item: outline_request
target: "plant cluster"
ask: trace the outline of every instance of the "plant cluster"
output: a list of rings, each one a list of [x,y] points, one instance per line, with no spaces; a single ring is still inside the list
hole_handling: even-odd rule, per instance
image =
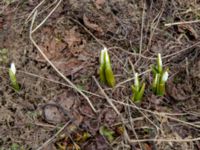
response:
[[[168,69],[163,69],[161,54],[159,52],[157,59],[157,63],[156,65],[152,65],[151,69],[153,74],[152,90],[155,94],[159,96],[163,96],[165,93],[165,88],[168,77]],[[106,84],[111,87],[114,87],[115,85],[115,78],[112,69],[112,67],[109,54],[107,48],[104,47],[100,54],[100,66],[99,70],[100,80],[102,83]],[[142,98],[144,94],[145,88],[145,84],[144,82],[140,82],[138,75],[138,73],[135,73],[134,76],[134,83],[131,87],[133,95],[132,96],[132,100],[137,103],[137,102],[141,102]]]
[[[163,96],[165,93],[165,88],[168,77],[168,69],[163,69],[161,54],[159,52],[157,59],[157,64],[152,66],[151,68],[153,75],[152,89],[155,94],[159,96]],[[99,62],[100,60],[100,66],[99,71],[100,79],[101,83],[106,84],[111,87],[114,87],[116,83],[115,77],[113,72],[109,54],[108,51],[109,50],[105,47],[101,50]],[[145,83],[140,81],[139,76],[138,78],[138,73],[134,73],[134,83],[131,87],[132,91],[132,100],[137,103],[141,101],[143,97],[145,89]],[[17,81],[16,75],[16,71],[15,64],[13,63],[11,63],[9,70],[9,75],[12,87],[14,88],[14,90],[18,92],[20,89],[20,87]]]

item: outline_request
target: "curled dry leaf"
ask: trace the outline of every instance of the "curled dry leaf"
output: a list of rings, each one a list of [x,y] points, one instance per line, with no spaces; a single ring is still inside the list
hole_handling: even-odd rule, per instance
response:
[[[63,60],[62,62],[62,60],[58,62],[54,62],[54,63],[56,66],[57,67],[63,72],[65,76],[67,76],[72,75],[76,73],[82,69],[86,66],[85,63],[84,63],[81,61],[75,58],[72,58],[68,60]]]
[[[104,4],[105,4],[106,0],[95,0],[95,7],[96,5],[97,9],[101,9]]]
[[[94,30],[101,33],[103,32],[102,28],[97,25],[97,24],[90,22],[89,18],[84,14],[83,17],[83,21],[86,26],[90,29]]]
[[[68,45],[69,48],[76,46],[74,45],[79,45],[80,44],[82,39],[81,38],[80,34],[77,32],[76,31],[77,27],[76,26],[71,29],[66,31],[65,32],[66,36],[65,34],[64,40]]]
[[[65,92],[61,94],[56,98],[56,103],[57,103],[63,107],[64,109],[69,110],[70,110],[70,108],[74,105],[76,98],[72,96],[67,95],[70,93]]]
[[[175,100],[182,101],[186,100],[191,96],[187,94],[189,93],[187,92],[191,93],[189,92],[191,91],[187,91],[187,87],[188,89],[189,90],[189,86],[188,88],[187,84],[178,84],[176,85],[171,82],[169,82],[167,86],[167,93]]]

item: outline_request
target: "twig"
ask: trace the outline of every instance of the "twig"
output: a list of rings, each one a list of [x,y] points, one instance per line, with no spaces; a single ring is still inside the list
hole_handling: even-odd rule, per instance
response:
[[[32,34],[40,28],[46,21],[53,13],[58,7],[62,1],[63,0],[60,0],[57,4],[52,10],[45,18],[39,25],[36,25],[38,26],[34,28],[31,32],[31,34]],[[58,0],[56,0],[56,1],[57,1]],[[35,12],[36,12],[36,11],[35,10]]]
[[[38,45],[37,45],[32,36],[33,30],[32,31],[33,27],[33,26],[37,13],[37,12],[36,10],[33,16],[30,28],[30,39],[33,44],[41,54],[44,58],[52,67],[68,84],[72,86],[73,90],[74,89],[82,95],[87,101],[94,112],[96,113],[97,111],[92,104],[88,97],[75,85],[67,78],[59,71],[56,67],[48,58],[43,52]],[[55,11],[55,8],[59,7],[58,6],[57,4],[56,6],[53,10]],[[39,26],[43,25],[40,22]],[[54,12],[52,11],[49,13],[51,14]],[[60,0],[59,3],[62,1],[63,0]],[[38,25],[36,28],[38,29]],[[43,21],[42,21],[43,23],[45,22]],[[34,31],[36,31],[35,28]],[[50,16],[49,14],[48,16]]]
[[[200,20],[194,20],[190,21],[184,21],[178,22],[168,23],[164,25],[167,27],[168,27],[176,25],[189,24],[196,23],[200,23]]]
[[[38,148],[37,149],[37,150],[41,150],[46,146],[60,134],[69,124],[71,121],[69,121],[61,128],[60,129],[60,130],[49,139]]]
[[[141,29],[140,33],[141,31],[140,36],[140,40],[139,51],[139,55],[140,53],[139,57],[135,63],[134,66],[136,66],[139,61],[140,61],[142,52],[143,38],[144,25],[145,17],[146,4],[147,3],[143,0],[143,5],[142,20],[141,25]]]
[[[143,139],[135,140],[131,139],[130,141],[131,143],[142,142],[190,142],[199,141],[200,139],[200,137],[196,137],[198,138],[193,138],[179,139]]]
[[[45,1],[46,0],[42,0],[31,12],[28,16],[25,22],[29,22],[28,21],[34,13]]]
[[[120,112],[118,110],[115,105],[114,105],[112,101],[107,95],[101,87],[99,83],[95,77],[93,75],[93,78],[94,80],[101,92],[103,94],[107,101],[114,110],[119,116],[121,116]]]
[[[130,107],[126,108],[128,109],[129,120],[131,121],[129,121],[132,129],[133,134],[134,134],[136,139],[138,140],[139,139],[137,134],[135,130],[135,128],[133,124],[134,124],[133,118],[131,116],[131,111]],[[138,144],[141,150],[143,150],[141,143],[138,141]],[[129,101],[130,100],[127,100],[127,104]],[[124,122],[125,124],[125,121]]]

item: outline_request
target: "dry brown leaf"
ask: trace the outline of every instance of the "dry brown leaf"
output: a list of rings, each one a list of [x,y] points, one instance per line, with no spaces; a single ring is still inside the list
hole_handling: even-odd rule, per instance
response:
[[[83,21],[86,26],[91,29],[101,33],[103,32],[102,28],[97,25],[97,24],[90,22],[88,17],[84,14],[83,17]]]
[[[59,62],[54,62],[54,63],[56,66],[58,68],[63,72],[65,76],[67,76],[72,75],[76,73],[85,67],[85,64],[81,61],[75,58],[71,58],[70,60],[66,61],[62,61],[62,60]]]
[[[65,32],[66,36],[64,37],[64,41],[67,43],[69,48],[74,47],[76,45],[80,44],[81,42],[81,38],[79,33],[77,32],[76,31],[77,27],[74,27],[68,31]]]
[[[195,39],[198,39],[198,35],[194,28],[190,25],[186,24],[180,24],[182,25],[178,25],[178,31],[180,32],[184,32],[185,34],[185,32],[189,34],[188,36],[190,36]]]
[[[66,95],[68,94],[65,93],[63,94],[58,97],[59,99],[57,101],[58,104],[61,105],[64,109],[68,110],[74,105],[75,99],[74,97],[70,96],[70,97]]]
[[[102,7],[102,5],[104,5],[106,1],[104,0],[95,0],[95,7],[96,5],[97,9],[101,9]]]

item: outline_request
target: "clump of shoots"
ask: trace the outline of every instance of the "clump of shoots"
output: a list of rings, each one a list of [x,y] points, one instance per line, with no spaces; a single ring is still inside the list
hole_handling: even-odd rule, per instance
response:
[[[153,65],[152,68],[153,75],[154,79],[153,78],[152,88],[154,93],[159,96],[163,96],[165,93],[165,85],[168,78],[168,69],[165,69],[164,71],[162,64],[162,60],[160,52],[158,55],[157,62],[157,66]]]
[[[108,52],[108,49],[107,48],[103,48],[105,49],[101,50],[100,57],[100,67],[99,71],[100,77],[101,82],[108,85],[108,86],[113,87],[115,86],[115,78],[113,73],[111,64],[110,59]]]
[[[140,83],[138,75],[138,73],[135,73],[134,76],[135,76],[134,81],[134,85],[131,86],[133,94],[132,99],[133,101],[137,103],[141,102],[142,98],[144,94],[145,87],[145,83]]]
[[[14,90],[18,92],[20,89],[19,85],[17,81],[16,75],[16,71],[15,64],[13,63],[11,63],[9,70],[9,75],[12,87],[14,88]]]

